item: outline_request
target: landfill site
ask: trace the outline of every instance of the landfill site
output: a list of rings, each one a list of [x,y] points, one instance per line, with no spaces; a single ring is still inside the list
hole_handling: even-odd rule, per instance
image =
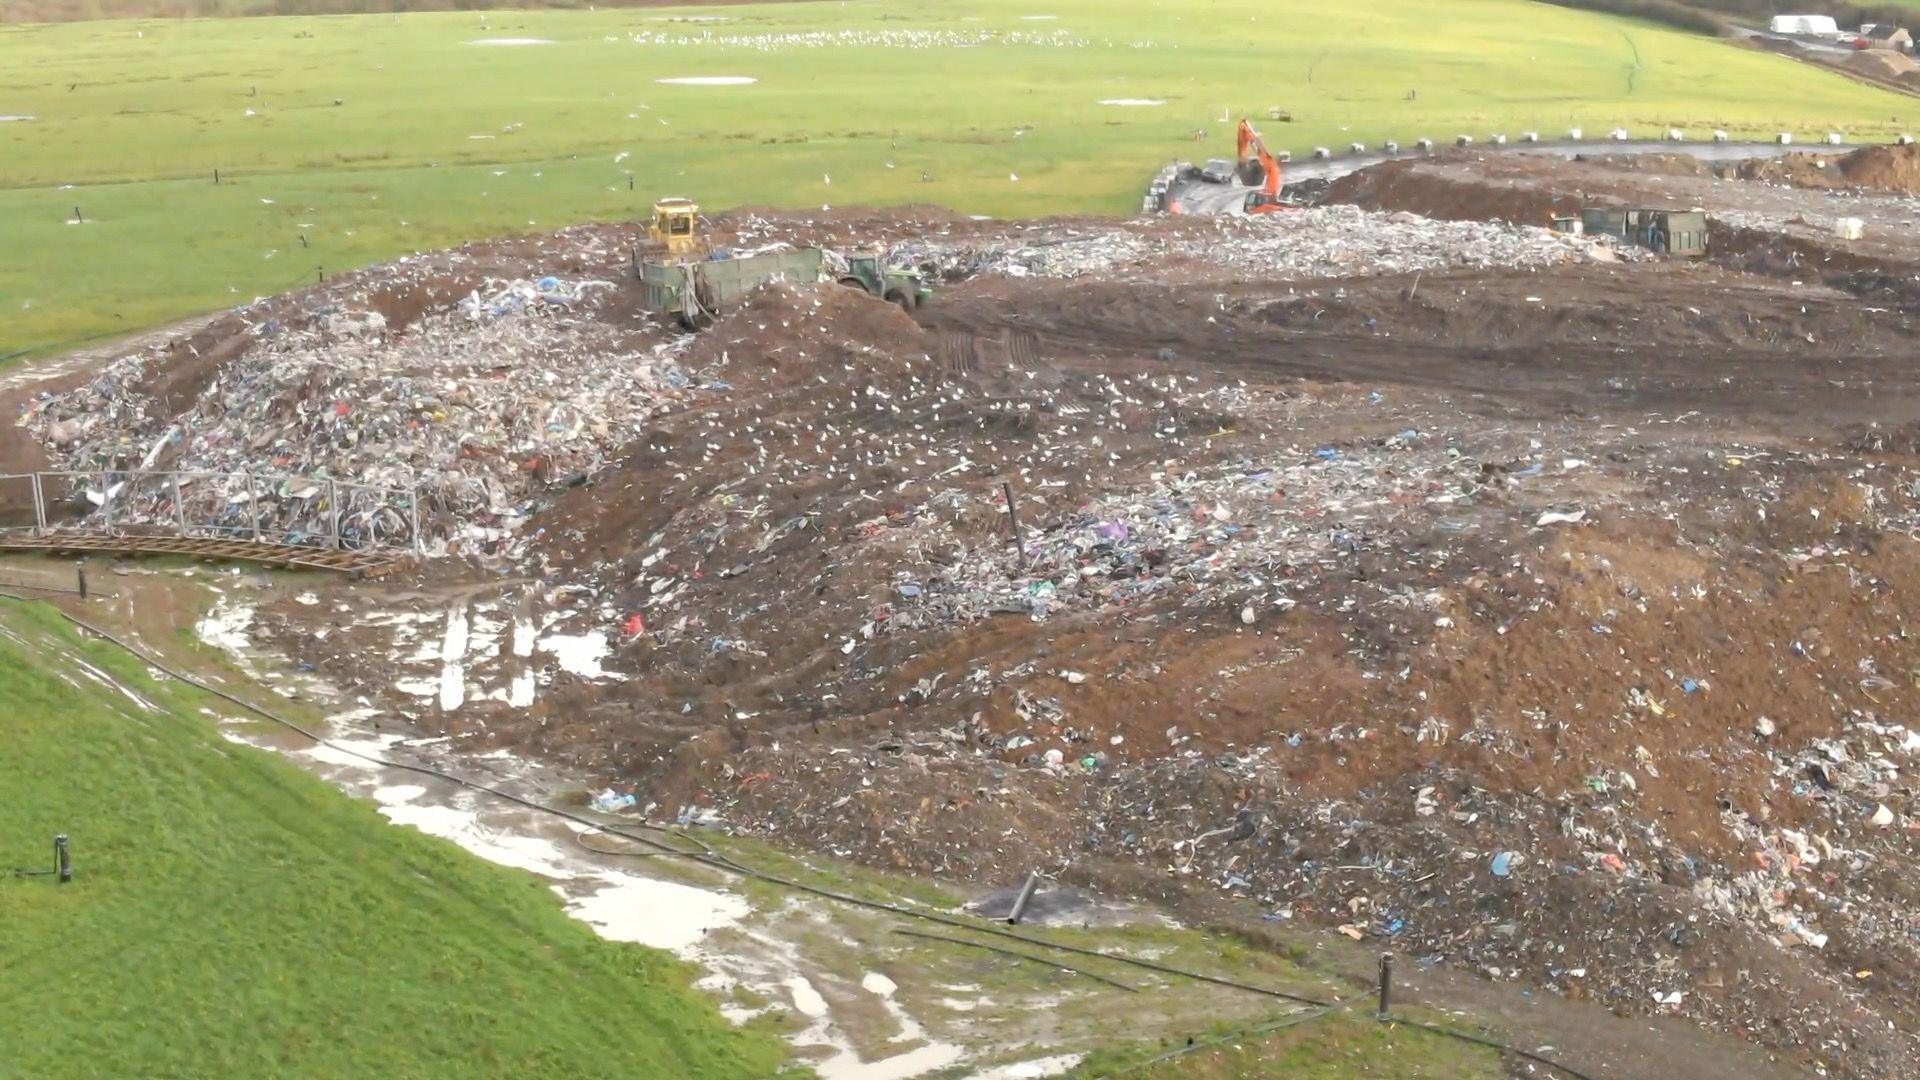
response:
[[[327,508],[334,543],[404,547],[410,556],[380,575],[237,573],[209,618],[461,756],[511,752],[563,771],[600,804],[638,818],[719,829],[982,891],[1040,875],[1089,894],[1149,905],[1184,923],[1278,927],[1353,943],[1466,987],[1731,1035],[1792,1075],[1913,1077],[1920,1068],[1919,629],[1905,625],[1920,584],[1920,152],[1902,146],[1716,163],[1688,156],[1439,151],[1300,186],[1275,213],[1004,221],[927,208],[715,212],[698,224],[715,251],[877,253],[927,286],[918,301],[827,281],[774,280],[687,328],[656,310],[636,274],[648,223],[585,226],[410,257],[6,382],[6,459],[86,475],[49,524],[168,525],[191,504],[300,535],[318,527],[314,487],[123,491],[114,476],[135,469],[314,477],[408,493],[406,502]],[[1549,225],[1595,207],[1701,208],[1711,233],[1699,258]],[[34,513],[19,487],[0,488],[7,525]],[[1591,1076],[1674,1076],[1656,1061]]]

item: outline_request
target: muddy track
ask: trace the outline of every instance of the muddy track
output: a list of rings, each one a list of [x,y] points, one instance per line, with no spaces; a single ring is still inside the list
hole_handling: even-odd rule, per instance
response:
[[[971,341],[976,351],[1031,339],[1048,359],[1120,357],[1155,358],[1259,383],[1306,381],[1390,385],[1474,396],[1529,414],[1630,418],[1653,412],[1698,412],[1710,417],[1747,421],[1785,433],[1818,434],[1847,423],[1908,419],[1920,406],[1920,388],[1910,356],[1885,352],[1745,347],[1673,348],[1653,339],[1638,348],[1547,339],[1520,343],[1450,344],[1393,335],[1388,322],[1367,334],[1279,326],[1250,312],[1230,313],[1213,301],[1217,294],[1089,284],[1031,288],[988,296],[950,294],[922,320],[949,341]],[[1837,310],[1833,334],[1846,336],[1851,315]],[[1559,289],[1545,276],[1531,284],[1550,299]]]

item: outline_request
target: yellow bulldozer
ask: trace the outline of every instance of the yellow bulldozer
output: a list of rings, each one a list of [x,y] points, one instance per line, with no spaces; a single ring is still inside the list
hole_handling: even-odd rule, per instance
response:
[[[697,231],[698,206],[689,199],[676,197],[658,199],[653,205],[653,215],[648,227],[649,240],[665,249],[669,257],[696,255],[704,250],[706,243]]]
[[[673,316],[690,329],[710,324],[715,316],[738,305],[747,293],[773,280],[807,284],[831,279],[883,299],[910,314],[932,295],[919,274],[907,268],[889,268],[879,253],[856,254],[836,259],[837,270],[830,277],[825,271],[826,258],[822,248],[779,246],[744,254],[714,248],[698,228],[699,206],[686,198],[670,197],[655,201],[647,228],[646,253],[637,244],[632,254],[633,274],[642,283],[649,308]]]

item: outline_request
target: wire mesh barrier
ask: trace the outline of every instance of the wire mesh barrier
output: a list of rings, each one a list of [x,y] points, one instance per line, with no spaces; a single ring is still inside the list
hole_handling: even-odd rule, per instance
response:
[[[340,551],[419,553],[422,547],[418,490],[355,484],[333,478],[270,474],[176,471],[118,470],[114,471],[45,471],[0,475],[0,536],[25,534],[37,537],[169,537],[242,541]]]

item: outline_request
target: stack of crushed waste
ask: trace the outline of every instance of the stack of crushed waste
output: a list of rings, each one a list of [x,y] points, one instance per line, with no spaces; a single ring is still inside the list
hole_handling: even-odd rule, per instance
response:
[[[1343,565],[1358,551],[1402,538],[1452,508],[1469,505],[1486,484],[1479,461],[1463,457],[1443,441],[1410,430],[1348,446],[1291,451],[1276,460],[1252,461],[1166,478],[1146,491],[1105,495],[1024,536],[1021,550],[1004,544],[951,559],[913,586],[912,598],[889,623],[894,631],[1018,612],[1040,621],[1067,611],[1091,611],[1164,599],[1184,606],[1253,605],[1261,611],[1292,606],[1286,583],[1320,563]]]
[[[146,352],[121,359],[79,389],[33,401],[20,421],[46,445],[59,468],[100,471],[154,468],[331,479],[350,484],[415,492],[425,551],[515,557],[525,546],[519,527],[542,505],[542,494],[581,482],[608,464],[610,455],[641,433],[650,419],[702,389],[674,360],[684,342],[661,338],[637,348],[632,335],[580,311],[607,283],[546,279],[489,283],[449,309],[430,312],[398,334],[387,334],[378,313],[326,313],[298,326],[275,322],[256,327],[257,342],[217,372],[203,394],[177,413],[143,391],[163,356]],[[285,517],[292,491],[263,493]],[[129,524],[140,508],[123,508],[115,522]]]
[[[986,273],[1063,278],[1093,275],[1124,281],[1162,279],[1169,263],[1186,259],[1266,278],[1302,279],[1498,268],[1538,269],[1579,261],[1636,261],[1652,257],[1639,249],[1615,246],[1608,238],[1579,236],[1497,222],[1441,221],[1403,212],[1381,213],[1345,204],[1249,217],[1196,217],[1183,230],[1170,232],[1160,222],[1131,222],[1102,227],[1074,225],[1022,236],[1016,241],[915,241],[895,246],[890,257],[932,276],[953,279]]]

